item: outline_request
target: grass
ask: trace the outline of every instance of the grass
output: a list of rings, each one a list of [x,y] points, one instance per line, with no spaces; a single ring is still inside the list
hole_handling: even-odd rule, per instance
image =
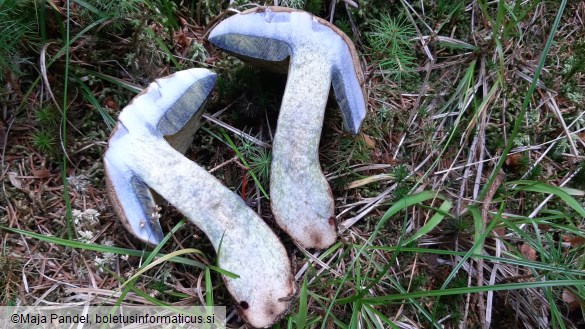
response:
[[[126,233],[113,213],[105,192],[102,156],[118,113],[140,89],[156,78],[190,67],[207,67],[219,73],[218,87],[208,106],[208,116],[187,155],[205,167],[252,206],[281,237],[295,265],[298,290],[290,313],[275,328],[418,328],[463,327],[576,328],[584,326],[584,286],[585,146],[583,27],[585,8],[582,2],[506,1],[355,1],[359,8],[314,1],[290,1],[283,3],[310,11],[339,25],[355,43],[365,65],[370,109],[359,136],[344,135],[336,105],[330,101],[321,141],[320,160],[334,193],[340,240],[323,251],[300,250],[274,225],[269,203],[270,148],[285,80],[247,66],[214,48],[204,40],[210,26],[225,10],[225,4],[208,1],[63,1],[31,4],[0,0],[0,84],[0,182],[0,305],[79,301],[91,297],[97,303],[228,305],[228,315],[236,312],[219,274],[229,275],[216,266],[214,250],[197,228],[187,224],[171,206],[160,209],[166,241],[152,251]],[[250,8],[248,1],[236,1],[237,9]],[[230,326],[241,325],[237,316],[231,317]]]
[[[23,51],[29,47],[35,47],[40,37],[35,31],[35,26],[33,18],[34,12],[31,7],[34,3],[33,1],[1,0],[0,5],[0,42],[3,46],[0,50],[0,81],[4,81],[4,74],[13,74],[18,75],[22,74],[21,65],[28,63],[28,58],[22,56]]]

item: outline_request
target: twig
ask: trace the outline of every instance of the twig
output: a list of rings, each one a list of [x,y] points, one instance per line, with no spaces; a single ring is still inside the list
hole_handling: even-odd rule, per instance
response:
[[[579,153],[573,140],[572,135],[564,120],[556,102],[554,96],[552,96],[550,92],[547,92],[548,98],[546,103],[548,108],[552,110],[556,116],[562,126],[565,133],[573,155],[578,156]],[[542,94],[539,89],[539,91],[542,98],[546,98]]]
[[[271,145],[256,138],[242,131],[223,122],[207,114],[203,114],[203,118],[226,129],[239,136],[250,141],[255,144],[262,147],[267,148],[271,148]]]
[[[482,219],[482,226],[480,231],[480,235],[484,235],[487,226],[489,209],[492,200],[497,190],[504,180],[504,175],[502,171],[500,171],[490,187],[483,201],[481,213]],[[483,292],[478,293],[478,304],[480,320],[483,329],[489,329],[490,325],[486,315],[486,306]],[[479,287],[483,286],[484,281],[483,274],[483,267],[484,265],[483,258],[479,258],[477,262],[477,271],[476,275],[477,286]],[[478,252],[482,254],[484,253],[484,247],[485,239],[482,239],[478,248]]]
[[[239,166],[241,166],[238,161],[238,158],[239,157],[235,156],[234,157],[220,164],[213,168],[208,171],[210,173],[212,173],[225,166],[231,163],[238,162]]]

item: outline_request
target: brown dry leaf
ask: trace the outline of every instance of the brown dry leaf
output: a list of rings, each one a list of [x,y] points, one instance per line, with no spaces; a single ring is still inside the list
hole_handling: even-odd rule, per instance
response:
[[[536,260],[536,250],[529,245],[524,243],[525,244],[520,245],[520,250],[523,255],[529,260],[534,261]]]
[[[492,232],[494,236],[501,237],[505,236],[505,227],[497,227],[493,229]]]
[[[111,98],[107,98],[104,103],[105,107],[113,110],[117,110],[118,108],[118,106],[116,102]]]
[[[369,148],[374,149],[376,147],[376,143],[374,139],[368,135],[366,134],[362,134],[362,138],[366,144]]]
[[[562,300],[569,305],[569,308],[571,312],[573,312],[579,310],[580,306],[580,305],[579,301],[571,291],[567,289],[564,289],[562,293]]]
[[[64,5],[61,0],[56,2],[52,0],[47,1],[47,2],[53,9],[57,11],[63,15],[64,15],[64,13],[61,9],[60,7]]]
[[[573,237],[567,236],[563,236],[563,238],[562,238],[564,242],[569,242],[572,247],[577,247],[582,245],[585,244],[585,238],[579,236]]]
[[[39,169],[37,170],[32,170],[32,175],[33,173],[34,178],[41,179],[42,179],[46,178],[50,176],[50,171],[47,169]]]
[[[181,26],[181,27],[185,28],[184,27],[188,26],[188,22],[182,17],[179,17],[179,19]]]
[[[581,133],[577,133],[577,136],[583,141],[585,141],[585,132],[579,132]]]
[[[513,154],[508,154],[507,158],[506,156],[505,164],[508,166],[510,166],[514,167],[518,166],[522,157],[522,154],[520,153],[517,153]]]
[[[179,31],[174,33],[174,38],[177,45],[180,49],[183,49],[189,46],[190,45],[190,41],[185,32],[181,30]]]

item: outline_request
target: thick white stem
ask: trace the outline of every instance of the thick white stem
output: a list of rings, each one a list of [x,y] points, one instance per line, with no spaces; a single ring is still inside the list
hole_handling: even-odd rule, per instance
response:
[[[334,203],[329,185],[321,171],[318,152],[325,110],[331,83],[331,63],[319,53],[308,50],[301,53],[295,53],[291,58],[287,84],[280,111],[273,147],[270,189],[272,209],[276,220],[281,227],[298,242],[306,248],[326,248],[335,242],[337,236],[334,221]]]
[[[255,327],[269,326],[287,311],[290,303],[288,298],[294,294],[294,283],[286,251],[274,233],[245,203],[242,199],[224,186],[216,178],[172,148],[167,142],[155,136],[126,136],[124,147],[127,151],[125,162],[146,184],[174,206],[205,233],[218,253],[219,267],[239,275],[238,279],[224,278],[229,291],[239,304],[246,320]]]

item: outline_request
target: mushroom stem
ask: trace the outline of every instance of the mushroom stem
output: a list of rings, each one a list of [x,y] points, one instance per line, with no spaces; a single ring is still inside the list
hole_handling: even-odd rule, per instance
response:
[[[293,281],[289,261],[283,246],[273,232],[239,196],[223,186],[219,180],[172,148],[163,140],[148,135],[138,139],[129,140],[127,147],[136,151],[125,154],[135,173],[150,173],[140,176],[144,183],[175,207],[206,234],[218,254],[218,262],[222,269],[235,273],[240,277],[236,279],[223,276],[228,289],[240,305],[245,304],[249,315],[246,319],[257,328],[271,325],[280,315],[288,310],[289,302],[282,301],[293,295]],[[260,319],[265,317],[269,320]]]
[[[349,38],[333,25],[306,12],[279,7],[257,7],[224,20],[211,31],[209,41],[228,52],[254,63],[272,64],[279,68],[289,59],[288,77],[273,145],[273,157],[271,173],[271,203],[276,221],[289,235],[304,247],[322,249],[334,244],[336,237],[333,196],[327,182],[320,169],[318,150],[326,103],[332,85],[341,110],[345,128],[352,133],[357,133],[366,113],[365,91],[362,87],[363,79],[358,56]]]
[[[309,52],[291,57],[288,79],[280,110],[277,128],[273,144],[270,191],[272,209],[277,222],[286,232],[293,233],[296,240],[305,247],[321,249],[327,247],[335,242],[337,233],[334,222],[329,220],[334,214],[334,203],[329,185],[320,168],[318,149],[326,105],[331,83],[330,65],[325,64],[319,56]]]
[[[245,202],[205,170],[188,159],[182,154],[190,145],[201,115],[203,105],[213,87],[216,75],[204,69],[192,69],[155,81],[126,107],[120,115],[119,122],[109,141],[109,146],[104,158],[110,199],[120,218],[132,233],[146,242],[157,243],[163,235],[157,217],[151,215],[154,202],[150,188],[169,202],[207,235],[217,253],[219,266],[238,275],[238,279],[223,276],[226,286],[238,304],[240,312],[244,319],[254,327],[268,327],[284,315],[290,306],[290,298],[294,293],[294,280],[286,251],[274,233]]]

